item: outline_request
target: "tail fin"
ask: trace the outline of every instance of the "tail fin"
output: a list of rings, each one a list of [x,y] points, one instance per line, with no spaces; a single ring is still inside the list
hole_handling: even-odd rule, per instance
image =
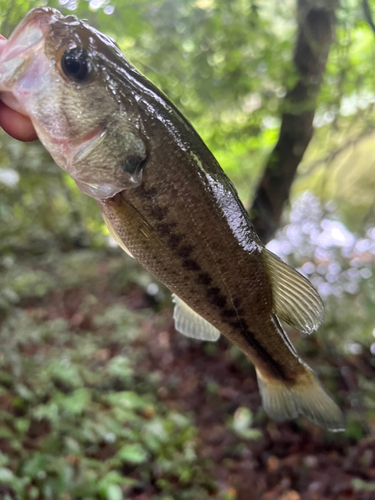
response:
[[[330,431],[337,432],[345,430],[345,422],[342,413],[329,394],[321,384],[314,372],[308,366],[303,363],[306,368],[306,372],[295,384],[287,385],[282,381],[266,378],[257,370],[258,382],[264,408],[268,415],[275,420],[281,421],[296,418],[300,413],[314,423]]]

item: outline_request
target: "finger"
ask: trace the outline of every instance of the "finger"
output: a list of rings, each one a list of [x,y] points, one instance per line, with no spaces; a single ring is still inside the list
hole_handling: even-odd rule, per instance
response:
[[[37,135],[30,119],[27,117],[13,110],[0,101],[0,127],[2,127],[7,134],[16,139],[22,141],[26,142],[30,142],[38,139]]]
[[[13,110],[0,101],[0,126],[7,133],[15,139],[27,142],[33,141],[38,138],[32,123],[29,118]],[[0,55],[7,42],[6,38],[2,35],[0,35]]]
[[[6,38],[1,35],[0,36],[0,54],[7,42]]]

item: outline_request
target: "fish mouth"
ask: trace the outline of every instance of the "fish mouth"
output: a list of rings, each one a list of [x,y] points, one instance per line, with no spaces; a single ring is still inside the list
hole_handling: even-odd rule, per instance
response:
[[[56,19],[63,17],[56,9],[48,8],[39,8],[31,11],[17,27],[14,31],[9,39],[4,45],[3,49],[0,55],[0,96],[1,100],[10,107],[24,114],[28,115],[27,111],[24,107],[15,90],[15,86],[22,88],[24,95],[29,90],[34,87],[42,74],[46,71],[47,61],[44,55],[44,44],[49,25]]]

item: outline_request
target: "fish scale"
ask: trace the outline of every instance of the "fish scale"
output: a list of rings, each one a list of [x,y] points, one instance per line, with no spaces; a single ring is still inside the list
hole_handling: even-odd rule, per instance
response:
[[[178,150],[169,152],[182,166],[167,177],[149,163],[144,170],[144,179],[142,187],[125,191],[118,195],[115,202],[111,200],[98,201],[99,206],[125,245],[139,262],[177,295],[189,306],[213,325],[244,351],[253,362],[259,361],[260,351],[263,355],[263,372],[271,377],[277,375],[287,380],[304,371],[303,367],[279,334],[276,342],[270,341],[274,328],[269,319],[272,315],[272,296],[268,278],[260,260],[261,245],[254,245],[254,254],[247,252],[238,244],[227,222],[215,208],[216,200],[211,191],[204,188],[199,176],[183,158],[184,153]],[[144,240],[134,225],[135,219],[124,214],[130,206],[135,210],[142,220],[147,221],[148,238]],[[162,222],[153,218],[154,207],[165,208],[157,203],[160,197],[171,207]],[[188,256],[182,257],[179,251],[182,245],[189,245],[192,249]],[[171,238],[183,235],[183,240],[177,245],[170,245]],[[208,284],[200,284],[202,273],[211,280]],[[238,205],[237,218],[243,217],[242,205]],[[147,196],[147,185],[151,186],[153,197]],[[160,231],[160,225],[164,225],[165,231]],[[241,268],[241,280],[237,279]],[[215,173],[222,175],[221,168]],[[234,301],[240,305],[235,308]],[[249,302],[253,308],[246,307]],[[290,359],[286,366],[285,359]]]
[[[270,417],[279,420],[294,418],[302,414],[315,423],[333,431],[343,430],[345,426],[342,414],[313,372],[298,356],[281,325],[278,317],[305,334],[317,329],[324,319],[324,306],[310,282],[266,249],[260,241],[232,184],[192,126],[162,92],[132,66],[112,40],[74,16],[63,16],[56,9],[39,8],[31,11],[15,30],[0,55],[0,98],[30,118],[41,141],[59,166],[74,179],[79,189],[96,200],[110,233],[124,250],[134,257],[173,292],[175,326],[183,335],[209,341],[216,341],[221,334],[242,350],[255,366],[264,408]]]

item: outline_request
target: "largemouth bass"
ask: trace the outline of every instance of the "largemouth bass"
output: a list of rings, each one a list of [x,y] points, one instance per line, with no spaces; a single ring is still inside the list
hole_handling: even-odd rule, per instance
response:
[[[120,246],[165,284],[173,292],[175,328],[188,337],[214,341],[222,334],[245,353],[255,366],[264,408],[269,416],[277,420],[292,419],[302,414],[315,423],[331,431],[344,430],[342,414],[313,372],[298,356],[280,323],[279,318],[302,332],[310,333],[318,328],[324,318],[324,309],[320,298],[310,282],[266,249],[257,236],[234,187],[192,126],[166,97],[129,63],[112,40],[72,15],[64,17],[56,9],[38,8],[30,12],[14,31],[0,57],[0,98],[11,107],[30,117],[41,141],[59,166],[70,174],[82,192],[95,198],[110,232]]]

